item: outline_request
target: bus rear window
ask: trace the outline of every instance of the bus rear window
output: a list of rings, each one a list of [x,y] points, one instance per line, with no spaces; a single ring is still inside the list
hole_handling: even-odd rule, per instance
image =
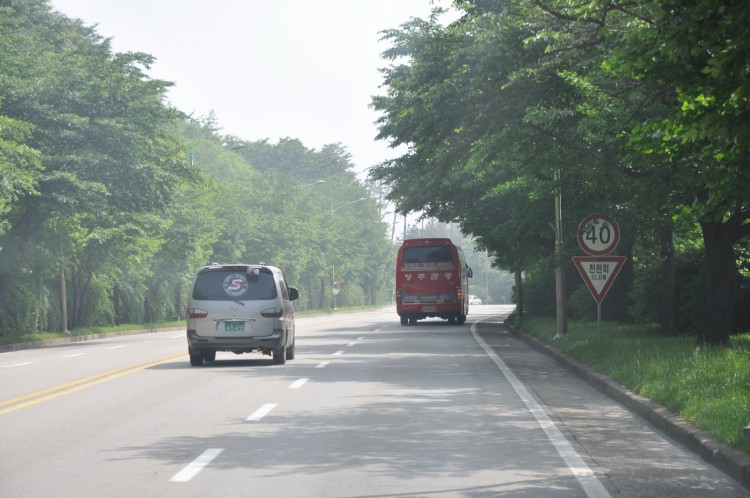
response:
[[[453,257],[450,247],[444,246],[421,246],[417,247],[412,247],[404,248],[402,260],[403,264],[421,264],[452,263]]]

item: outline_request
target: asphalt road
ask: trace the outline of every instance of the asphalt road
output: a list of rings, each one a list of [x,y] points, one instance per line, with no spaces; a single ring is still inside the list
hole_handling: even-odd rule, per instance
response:
[[[274,366],[269,356],[219,353],[215,362],[199,368],[189,366],[184,332],[162,332],[0,354],[0,497],[268,497],[471,497],[648,496],[671,497],[750,496],[742,487],[716,470],[503,329],[500,323],[512,308],[500,306],[473,306],[467,324],[455,327],[439,320],[420,321],[415,327],[400,327],[394,310],[298,318],[297,359]]]

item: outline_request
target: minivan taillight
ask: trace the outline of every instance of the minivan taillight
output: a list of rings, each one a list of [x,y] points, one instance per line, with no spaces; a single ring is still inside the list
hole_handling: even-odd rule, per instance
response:
[[[206,310],[194,308],[190,308],[189,310],[188,308],[188,318],[194,319],[197,318],[203,318],[207,317],[208,313],[208,311]]]
[[[268,308],[261,310],[261,316],[269,318],[278,318],[282,317],[283,311],[281,308]]]

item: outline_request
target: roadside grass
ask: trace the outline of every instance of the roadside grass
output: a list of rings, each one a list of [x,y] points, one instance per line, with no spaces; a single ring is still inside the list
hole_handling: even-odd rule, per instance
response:
[[[750,454],[750,438],[743,435],[742,429],[750,423],[750,333],[733,336],[729,348],[699,345],[694,336],[666,336],[657,326],[602,323],[602,333],[598,335],[596,323],[568,322],[568,337],[554,341],[556,326],[555,318],[525,317],[521,320],[514,316],[511,322],[516,328],[617,381],[633,391],[661,404],[730,446]]]
[[[154,323],[152,324],[123,324],[118,326],[98,327],[84,327],[70,330],[68,334],[49,332],[43,332],[31,334],[25,334],[5,336],[0,337],[0,345],[4,345],[38,341],[75,336],[84,336],[88,335],[137,330],[147,330],[178,327],[186,325],[184,319],[179,321]]]

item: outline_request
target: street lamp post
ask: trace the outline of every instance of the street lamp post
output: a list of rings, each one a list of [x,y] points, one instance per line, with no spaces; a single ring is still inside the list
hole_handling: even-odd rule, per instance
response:
[[[348,205],[368,199],[365,197],[361,197],[361,198],[354,200],[346,202],[345,202],[334,207],[333,200],[334,199],[328,198],[330,205],[330,212],[334,212]]]
[[[223,147],[218,151],[210,155],[202,160],[207,161],[220,154],[225,152],[232,151],[243,148],[245,148],[249,145],[245,144],[239,144],[227,147]],[[195,160],[195,152],[193,148],[188,151],[188,156],[191,167],[194,166]]]
[[[319,179],[315,181],[307,184],[293,186],[292,188],[295,189],[300,189],[320,184],[325,183],[326,183],[325,180]]]

